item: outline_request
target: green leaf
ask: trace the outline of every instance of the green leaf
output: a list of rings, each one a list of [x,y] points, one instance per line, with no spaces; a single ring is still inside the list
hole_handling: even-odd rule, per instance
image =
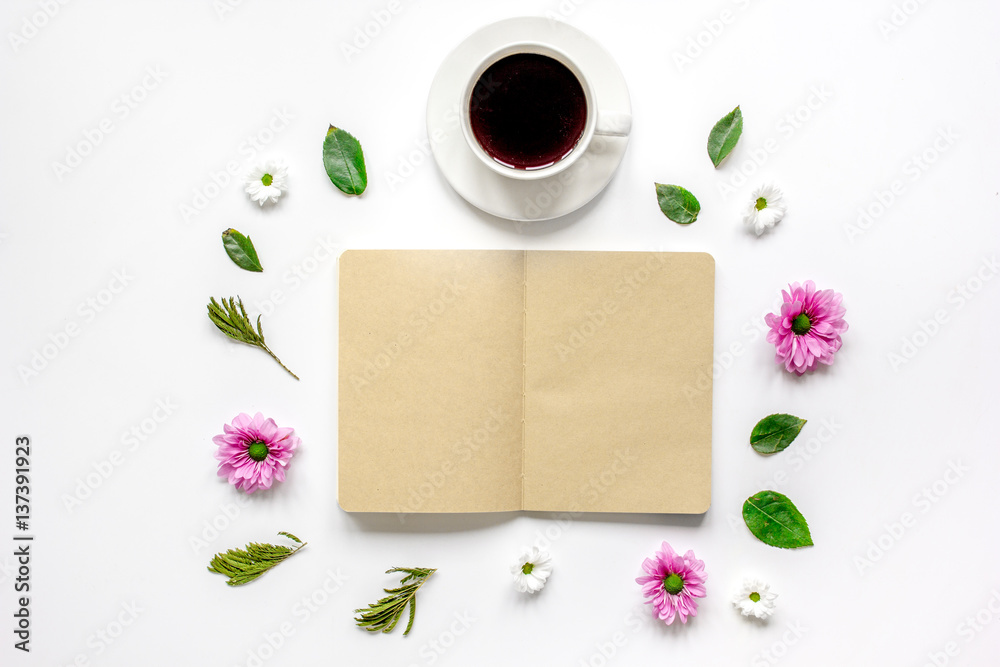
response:
[[[285,532],[278,533],[285,536],[300,544],[293,549],[285,546],[278,546],[270,544],[251,543],[242,549],[232,549],[216,554],[211,560],[208,570],[229,577],[226,583],[231,586],[243,585],[256,579],[297,552],[307,544]]]
[[[229,257],[236,265],[245,270],[255,272],[262,272],[263,270],[251,239],[231,227],[222,233],[222,239],[224,247]]]
[[[656,183],[656,192],[660,209],[668,218],[680,224],[690,224],[696,220],[700,211],[700,204],[695,196],[683,187]]]
[[[742,133],[743,125],[743,118],[739,105],[734,110],[718,121],[712,129],[708,137],[707,148],[709,156],[716,168],[730,153],[737,143]]]
[[[414,623],[416,611],[416,593],[429,577],[437,571],[433,568],[394,568],[387,570],[387,574],[399,572],[405,573],[398,588],[383,589],[388,595],[369,605],[365,608],[354,610],[359,616],[354,619],[357,626],[371,632],[390,633],[396,626],[405,610],[409,608],[408,622],[404,631],[404,636],[409,633]],[[404,586],[410,580],[415,582]]]
[[[750,443],[754,450],[762,454],[772,454],[783,451],[793,442],[807,421],[788,414],[773,414],[759,421],[753,429],[750,438]]]
[[[330,179],[336,187],[346,194],[351,195],[360,195],[366,190],[367,178],[363,152],[360,144],[356,138],[346,131],[335,127],[331,125],[324,141],[323,148],[323,160],[326,171]]]
[[[775,491],[766,490],[753,495],[745,501],[742,512],[745,523],[755,537],[766,544],[781,548],[796,548],[813,545],[808,525],[806,520],[789,498]]]

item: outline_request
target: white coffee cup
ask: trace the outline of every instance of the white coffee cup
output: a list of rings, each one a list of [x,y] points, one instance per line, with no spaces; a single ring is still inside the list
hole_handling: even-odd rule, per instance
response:
[[[509,44],[489,54],[474,68],[461,98],[461,124],[463,133],[470,148],[483,164],[495,172],[505,177],[522,180],[535,180],[547,178],[560,173],[572,166],[586,151],[595,135],[614,136],[628,136],[631,124],[631,114],[619,113],[601,113],[597,106],[592,84],[586,75],[566,53],[550,45],[537,42],[518,42]],[[586,104],[586,120],[582,134],[572,150],[562,158],[550,165],[534,169],[520,169],[498,162],[483,149],[472,130],[471,115],[471,104],[477,83],[486,70],[499,61],[509,56],[522,53],[537,54],[553,58],[572,72],[580,83],[584,93]]]

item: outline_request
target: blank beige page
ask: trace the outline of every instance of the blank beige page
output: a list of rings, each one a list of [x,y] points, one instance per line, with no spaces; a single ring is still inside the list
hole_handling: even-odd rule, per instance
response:
[[[526,265],[525,406],[523,508],[528,510],[592,512],[703,513],[709,508],[711,487],[711,374],[713,347],[714,259],[705,253],[575,252],[528,252]]]
[[[520,509],[521,496],[524,252],[517,251],[346,250],[339,264],[339,504],[347,511],[386,512],[488,512]]]

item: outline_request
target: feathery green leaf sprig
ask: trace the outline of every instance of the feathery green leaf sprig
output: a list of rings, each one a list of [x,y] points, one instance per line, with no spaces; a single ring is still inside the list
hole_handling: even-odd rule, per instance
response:
[[[208,313],[211,320],[219,330],[232,339],[260,348],[270,355],[284,369],[298,381],[298,377],[280,361],[280,359],[266,346],[261,326],[261,315],[258,315],[255,331],[239,296],[221,299],[221,305],[212,296],[208,305]]]
[[[296,553],[307,544],[288,532],[278,532],[298,545],[292,548],[285,546],[268,544],[252,543],[248,544],[245,549],[231,549],[224,553],[218,553],[212,559],[207,570],[228,576],[227,584],[231,586],[243,585],[256,579],[272,568]]]
[[[361,614],[355,620],[358,626],[368,631],[388,633],[395,628],[405,609],[409,606],[409,619],[403,634],[407,635],[413,626],[416,610],[416,593],[429,577],[436,572],[436,568],[402,568],[394,567],[386,571],[386,574],[397,572],[405,573],[398,588],[383,589],[388,595],[369,605],[367,609],[356,609],[355,613]]]

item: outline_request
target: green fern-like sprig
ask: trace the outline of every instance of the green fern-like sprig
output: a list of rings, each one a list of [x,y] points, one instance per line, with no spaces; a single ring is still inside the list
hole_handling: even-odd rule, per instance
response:
[[[405,609],[409,606],[409,619],[403,634],[407,635],[413,626],[416,610],[416,593],[429,577],[436,572],[436,568],[403,568],[393,567],[386,571],[386,574],[398,572],[405,573],[398,588],[383,589],[388,595],[364,608],[354,610],[360,616],[355,618],[357,625],[368,631],[388,633],[395,628]]]
[[[217,328],[232,339],[260,348],[270,355],[284,369],[298,381],[298,377],[280,361],[280,359],[266,346],[261,326],[261,315],[257,315],[256,332],[253,326],[239,296],[221,299],[221,305],[212,296],[208,305],[208,315]]]
[[[243,549],[231,549],[224,553],[218,553],[211,560],[208,570],[228,576],[227,584],[231,586],[243,585],[256,579],[272,568],[296,553],[307,544],[288,532],[278,532],[298,545],[292,548],[285,546],[268,544],[250,543]]]

